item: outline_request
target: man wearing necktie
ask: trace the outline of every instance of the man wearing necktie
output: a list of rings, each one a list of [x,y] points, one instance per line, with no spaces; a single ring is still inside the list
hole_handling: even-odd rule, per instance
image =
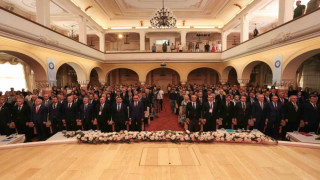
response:
[[[297,96],[295,95],[291,95],[290,98],[290,102],[289,102],[285,105],[283,110],[284,114],[284,121],[286,121],[286,125],[283,127],[282,128],[281,135],[282,139],[285,139],[286,133],[289,132],[297,131],[299,126],[300,121],[304,121],[301,119],[303,118],[302,113],[303,113],[302,109],[302,105],[297,102]]]
[[[234,125],[234,129],[238,128],[241,129],[246,129],[249,121],[251,118],[251,105],[250,100],[248,103],[247,101],[247,97],[243,95],[242,95],[239,102],[236,105],[235,116],[235,120],[237,123],[237,125]]]
[[[122,102],[122,98],[120,96],[116,98],[116,102],[113,104],[112,109],[112,120],[114,121],[115,125],[115,131],[120,132],[118,131],[124,130],[126,129],[125,124],[125,123],[129,121],[129,117],[128,119],[129,114],[128,109],[125,103]]]
[[[202,110],[202,118],[203,118],[205,122],[204,127],[204,131],[212,131],[216,130],[216,122],[218,119],[218,103],[213,100],[215,100],[215,96],[216,95],[212,94],[208,96],[208,101],[203,103]]]
[[[144,120],[144,110],[143,103],[139,101],[138,102],[139,98],[136,94],[133,98],[133,102],[130,104],[130,108],[129,121],[131,121],[131,130],[135,131],[139,131],[143,130],[141,128],[142,123]]]
[[[30,108],[27,106],[23,105],[24,100],[22,98],[18,98],[16,101],[17,107],[16,105],[13,109],[12,115],[12,119],[15,124],[18,134],[24,134],[26,135],[26,139],[29,143],[31,140],[31,131],[29,131],[28,124],[30,121]]]
[[[278,97],[277,96],[273,96],[271,99],[271,102],[268,103],[268,110],[267,117],[269,121],[267,125],[266,132],[266,134],[270,136],[275,138],[278,137],[279,128],[280,126],[281,120],[284,120],[283,110],[281,102],[278,101]]]
[[[221,104],[220,109],[219,116],[222,120],[222,124],[223,128],[228,129],[230,129],[232,124],[232,119],[236,118],[235,117],[235,107],[233,102],[231,102],[231,95],[226,95],[226,101]]]
[[[100,100],[100,104],[97,105],[95,115],[96,120],[97,118],[98,125],[99,127],[102,132],[111,132],[112,128],[109,124],[108,126],[109,121],[111,120],[110,107],[106,102],[105,99],[106,101],[105,97],[101,97]],[[89,117],[88,117],[89,119],[91,118]],[[88,114],[87,116],[89,116]]]
[[[40,141],[44,141],[46,140],[48,136],[46,126],[48,112],[46,107],[43,104],[42,106],[42,101],[41,99],[37,99],[36,101],[36,105],[35,106],[32,110],[31,117],[31,122],[33,122],[36,128],[38,136],[38,140]]]
[[[43,99],[42,105],[43,105],[48,108],[49,107],[51,106],[52,102],[49,98],[49,95],[48,94],[44,94],[43,97],[44,101]]]
[[[255,129],[257,129],[262,132],[264,132],[264,128],[266,123],[268,123],[267,113],[268,111],[268,106],[267,102],[264,101],[264,97],[261,93],[259,96],[258,94],[258,101],[254,102],[252,106],[252,113],[253,119],[255,122]]]
[[[92,104],[89,104],[89,98],[86,96],[84,96],[83,99],[83,104],[80,105],[80,119],[82,123],[83,128],[84,130],[88,130],[93,129],[93,122],[92,124],[93,118],[93,108]]]
[[[303,119],[305,123],[306,126],[305,129],[306,132],[317,132],[319,128],[320,114],[320,109],[318,103],[317,105],[318,99],[319,98],[315,95],[311,95],[309,100],[311,101],[309,102],[304,103],[304,107],[303,108],[304,112],[303,115],[304,115]]]
[[[196,102],[197,98],[195,95],[192,95],[191,98],[191,102],[188,103],[186,109],[186,121],[189,125],[188,129],[192,132],[196,132],[200,130],[199,119],[200,121],[201,115],[201,108],[200,104]]]
[[[78,106],[74,103],[73,102],[73,96],[71,95],[67,97],[67,103],[64,103],[62,113],[63,111],[62,121],[68,131],[73,131],[77,130],[76,118],[77,120],[78,118]]]
[[[58,131],[62,131],[63,127],[62,120],[61,122],[62,114],[62,110],[61,108],[62,104],[58,103],[58,98],[56,97],[52,97],[52,105],[48,107],[49,113],[49,120],[51,121],[52,125],[52,130],[53,134],[57,133]]]

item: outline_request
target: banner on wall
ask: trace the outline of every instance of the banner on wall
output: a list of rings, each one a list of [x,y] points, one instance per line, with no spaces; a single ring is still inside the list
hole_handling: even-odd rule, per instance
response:
[[[55,59],[51,58],[47,58],[48,73],[48,77],[49,85],[51,86],[52,84],[56,85],[56,72],[55,63]]]
[[[273,73],[273,86],[276,82],[276,86],[279,86],[281,82],[281,77],[282,61],[282,56],[277,56],[275,57],[274,58]]]

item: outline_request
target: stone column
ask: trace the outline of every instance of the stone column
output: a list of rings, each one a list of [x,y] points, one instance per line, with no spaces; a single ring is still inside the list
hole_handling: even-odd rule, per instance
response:
[[[36,19],[38,23],[50,28],[50,0],[36,0]]]
[[[104,32],[100,32],[99,35],[99,50],[103,52],[105,52],[105,33]]]
[[[140,51],[145,51],[145,41],[146,33],[143,31],[142,31],[138,34],[140,34]]]
[[[186,50],[186,46],[187,46],[186,42],[186,38],[187,32],[186,31],[182,31],[180,32],[181,38],[181,45],[184,47],[182,48]]]
[[[82,44],[87,44],[87,28],[86,28],[87,26],[86,19],[82,18],[79,22],[79,42],[84,43]]]
[[[222,45],[222,51],[228,50],[227,49],[227,37],[230,33],[230,31],[226,31],[222,32],[221,39],[222,37],[221,41]]]
[[[240,43],[241,43],[248,40],[249,38],[249,21],[247,15],[244,15],[240,20]]]
[[[278,21],[278,25],[280,25],[289,21],[293,19],[294,5],[294,0],[279,0],[279,8]]]

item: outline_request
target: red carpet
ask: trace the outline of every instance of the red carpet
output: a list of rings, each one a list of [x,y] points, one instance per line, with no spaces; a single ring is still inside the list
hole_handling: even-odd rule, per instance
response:
[[[159,117],[154,119],[151,123],[151,124],[145,127],[146,131],[158,131],[165,130],[182,131],[184,130],[182,126],[179,125],[178,120],[178,116],[175,114],[171,113],[170,106],[170,102],[168,96],[169,95],[165,95],[163,101],[163,111],[159,113]]]

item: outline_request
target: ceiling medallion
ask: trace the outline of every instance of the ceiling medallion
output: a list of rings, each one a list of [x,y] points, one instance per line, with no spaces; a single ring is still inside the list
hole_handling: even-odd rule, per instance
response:
[[[151,19],[150,22],[152,27],[157,28],[171,28],[175,27],[176,23],[176,19],[173,15],[172,10],[171,12],[168,8],[164,8],[164,0],[163,1],[163,7],[157,10],[154,15]]]

